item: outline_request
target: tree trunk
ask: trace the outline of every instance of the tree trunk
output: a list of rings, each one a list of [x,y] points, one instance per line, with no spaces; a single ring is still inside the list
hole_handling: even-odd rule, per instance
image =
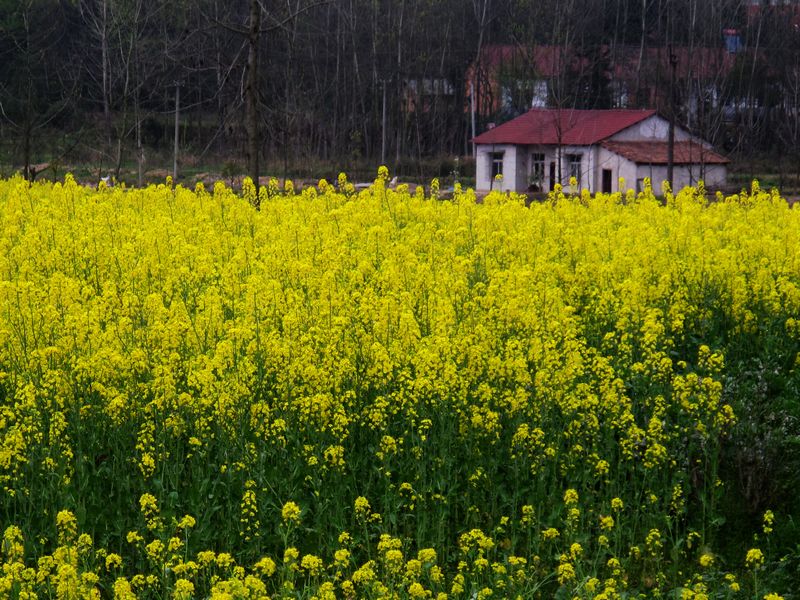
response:
[[[181,84],[178,82],[175,83],[175,101],[174,124],[174,140],[173,163],[173,175],[172,173],[173,182],[177,183],[178,167],[179,138],[180,134],[180,92]]]
[[[112,139],[110,105],[110,88],[109,65],[108,24],[108,1],[104,0],[102,7],[101,44],[101,61],[103,98],[104,123],[106,142],[106,153],[110,156]]]
[[[27,181],[33,181],[33,176],[31,169],[31,144],[32,130],[33,108],[33,86],[30,74],[31,72],[29,59],[30,55],[29,52],[26,56],[26,70],[29,75],[27,83],[27,92],[23,130],[23,157],[24,161],[23,176]],[[30,49],[30,38],[29,33],[26,29],[26,40],[27,48]]]
[[[674,157],[675,135],[676,108],[675,95],[675,83],[677,60],[676,56],[671,45],[669,46],[670,79],[669,89],[670,99],[670,114],[668,135],[667,180],[672,191],[674,192]]]
[[[141,127],[141,118],[139,102],[138,89],[136,93],[135,104],[136,136],[136,144],[137,150],[136,154],[137,158],[137,185],[140,189],[143,185],[144,167],[144,151],[142,142]]]
[[[28,181],[32,181],[34,177],[31,167],[31,146],[32,128],[31,123],[30,110],[28,110],[28,114],[26,114],[23,132],[23,150],[24,160],[23,177]]]
[[[246,152],[247,156],[248,172],[258,193],[259,185],[259,115],[258,92],[258,62],[261,20],[261,10],[258,0],[251,0],[248,39],[249,52],[247,66],[247,77],[245,89],[245,125],[247,141]]]

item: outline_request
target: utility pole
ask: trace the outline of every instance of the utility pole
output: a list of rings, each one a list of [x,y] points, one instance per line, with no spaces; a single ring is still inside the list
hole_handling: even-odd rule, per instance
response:
[[[671,190],[673,190],[674,160],[675,134],[675,122],[676,116],[675,95],[675,82],[677,62],[677,57],[673,50],[672,45],[670,45],[669,50],[670,76],[670,85],[669,89],[670,97],[670,111],[668,137],[667,176],[667,180]]]
[[[176,90],[175,95],[175,112],[174,135],[174,146],[173,169],[173,175],[172,173],[173,182],[177,181],[178,167],[179,136],[180,116],[180,91],[181,83],[177,81],[174,81]]]
[[[470,101],[471,123],[471,127],[472,139],[476,138],[476,119],[475,96],[475,89],[474,82],[470,80]],[[475,144],[473,140],[472,145],[472,153],[474,159],[477,156]]]

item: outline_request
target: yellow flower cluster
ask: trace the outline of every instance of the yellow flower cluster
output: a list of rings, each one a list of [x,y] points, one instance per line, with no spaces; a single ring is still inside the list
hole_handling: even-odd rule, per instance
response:
[[[282,508],[281,513],[282,518],[285,523],[299,523],[300,519],[301,511],[298,505],[294,501],[289,501],[284,504]]]

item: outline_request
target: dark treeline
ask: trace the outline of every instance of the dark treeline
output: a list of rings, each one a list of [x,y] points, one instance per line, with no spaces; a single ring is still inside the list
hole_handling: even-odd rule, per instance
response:
[[[399,170],[428,157],[468,155],[473,127],[477,133],[534,105],[564,107],[644,107],[676,112],[678,121],[744,161],[771,154],[792,165],[787,169],[800,173],[800,36],[795,3],[748,0],[181,0],[0,0],[0,160],[34,178],[37,163],[89,162],[104,172],[118,175],[123,164],[136,164],[141,178],[146,169],[169,166],[177,103],[180,116],[179,140],[185,157],[230,164],[252,173],[281,173],[312,165],[341,165],[383,161]]]

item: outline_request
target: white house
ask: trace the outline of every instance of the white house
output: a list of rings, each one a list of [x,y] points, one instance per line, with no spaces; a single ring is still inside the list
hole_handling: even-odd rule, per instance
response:
[[[625,178],[625,188],[641,189],[644,179],[649,177],[655,190],[660,191],[662,181],[667,179],[669,122],[652,110],[565,110],[535,108],[522,115],[474,138],[476,149],[476,187],[480,192],[495,189],[520,192],[552,190],[556,182],[566,186],[572,176],[577,179],[579,188],[595,192],[619,192],[619,178]],[[676,125],[673,164],[674,189],[679,189],[702,180],[709,189],[726,185],[728,159],[713,151],[711,145]]]

